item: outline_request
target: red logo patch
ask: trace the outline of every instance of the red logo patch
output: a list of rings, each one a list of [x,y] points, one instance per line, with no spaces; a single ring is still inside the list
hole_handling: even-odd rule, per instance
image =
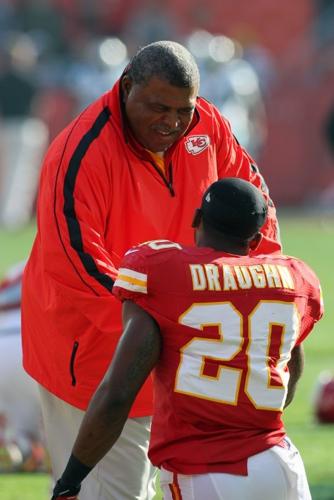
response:
[[[206,135],[193,135],[195,136],[190,136],[185,143],[185,145],[187,152],[193,155],[195,155],[199,154],[203,151],[208,147],[210,143],[210,138]]]

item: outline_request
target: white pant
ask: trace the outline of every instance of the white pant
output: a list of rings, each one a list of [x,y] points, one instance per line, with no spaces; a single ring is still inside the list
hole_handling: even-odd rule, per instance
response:
[[[165,470],[161,470],[160,481],[165,500],[288,500],[311,500],[310,492],[302,459],[296,447],[288,440],[291,448],[287,449],[275,446],[248,459],[248,476],[240,476],[222,473],[216,473],[189,475],[174,474]]]
[[[151,422],[151,417],[128,418],[121,435],[110,452],[100,461],[83,482],[79,500],[150,500],[154,498],[155,492],[156,469],[152,466],[147,456]],[[42,410],[46,436],[54,478],[59,479],[66,465],[83,417],[84,412],[66,403],[53,395],[40,386]]]
[[[41,414],[38,390],[34,382],[23,369],[21,359],[22,355],[21,344],[20,325],[15,326],[15,315],[19,321],[20,311],[13,310],[0,314],[0,415],[3,415],[6,419],[10,436],[17,442],[25,437],[38,441],[42,441],[42,435]]]

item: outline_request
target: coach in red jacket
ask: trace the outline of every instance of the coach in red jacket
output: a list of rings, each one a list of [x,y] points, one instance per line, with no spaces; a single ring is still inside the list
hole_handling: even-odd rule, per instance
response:
[[[22,307],[22,323],[24,368],[40,384],[44,419],[54,475],[58,477],[64,468],[85,409],[110,362],[121,331],[120,305],[112,295],[112,288],[121,258],[129,247],[147,240],[163,238],[190,244],[193,239],[191,221],[194,208],[199,205],[203,193],[212,182],[223,177],[241,177],[266,191],[265,184],[253,161],[234,138],[228,123],[214,106],[198,96],[199,72],[194,59],[184,47],[174,42],[155,42],[138,51],[115,86],[81,113],[52,143],[46,155],[41,175],[37,214],[38,232],[24,273]],[[152,499],[154,473],[146,456],[152,408],[151,384],[147,383],[138,397],[118,443],[100,464],[86,482],[80,494],[80,500],[115,500]],[[269,213],[258,252],[267,253],[280,250],[275,209],[269,200]]]

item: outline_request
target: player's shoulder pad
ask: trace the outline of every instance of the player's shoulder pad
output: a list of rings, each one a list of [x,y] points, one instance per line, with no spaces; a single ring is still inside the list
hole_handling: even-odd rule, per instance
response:
[[[178,243],[169,240],[163,239],[153,240],[142,243],[141,244],[130,249],[125,253],[125,257],[127,258],[132,255],[136,258],[149,258],[163,254],[168,254],[178,252],[183,250],[183,246]]]
[[[114,285],[114,289],[124,288],[131,292],[147,294],[149,278],[154,270],[161,268],[161,264],[172,258],[175,253],[182,251],[182,246],[168,240],[153,240],[131,248],[125,253],[118,271],[118,275]]]
[[[319,279],[314,270],[306,262],[299,258],[292,256],[283,255],[281,257],[287,260],[292,268],[297,272],[302,282],[306,283],[317,288],[319,287]]]
[[[320,280],[316,273],[307,263],[300,259],[294,258],[295,263],[299,266],[299,270],[302,277],[303,283],[305,287],[307,287],[310,292],[310,296],[317,302],[319,303],[320,307],[320,311],[319,316],[317,319],[321,318],[324,312],[324,300],[322,288]]]

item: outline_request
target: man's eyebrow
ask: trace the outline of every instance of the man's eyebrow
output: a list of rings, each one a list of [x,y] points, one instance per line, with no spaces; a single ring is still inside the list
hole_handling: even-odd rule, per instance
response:
[[[172,107],[157,101],[155,102],[151,102],[150,104],[153,108],[154,106],[163,108],[167,110],[172,108]],[[187,106],[176,108],[178,111],[192,111],[194,110],[196,106],[194,105],[188,105],[190,106]]]
[[[189,106],[178,108],[179,110],[192,111],[194,110],[196,106],[195,105],[191,105]]]

